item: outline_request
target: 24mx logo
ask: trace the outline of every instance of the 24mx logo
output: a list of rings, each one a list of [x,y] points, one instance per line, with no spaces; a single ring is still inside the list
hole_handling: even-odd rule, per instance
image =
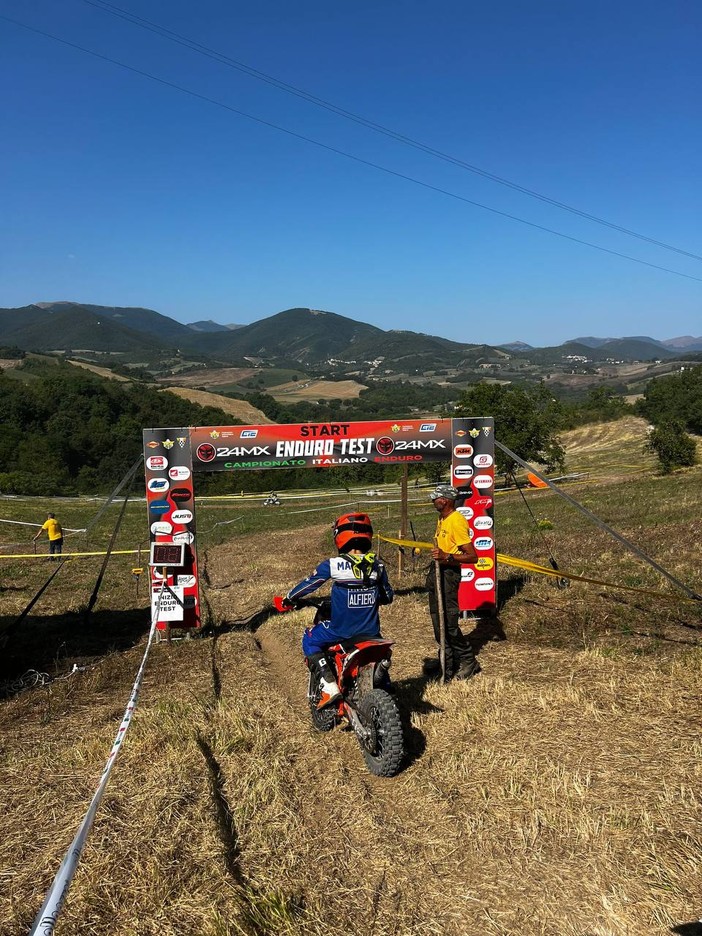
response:
[[[398,451],[404,450],[445,449],[444,441],[438,439],[420,440],[409,440],[399,440],[395,442],[395,449]]]

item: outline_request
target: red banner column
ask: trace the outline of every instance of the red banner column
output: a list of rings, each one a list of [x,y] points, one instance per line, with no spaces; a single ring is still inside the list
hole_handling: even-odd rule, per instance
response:
[[[462,579],[459,588],[459,605],[462,611],[491,615],[496,613],[496,552],[494,528],[494,421],[491,417],[478,418],[453,418],[452,423],[452,482],[461,494],[457,506],[459,511],[464,514],[470,526],[472,542],[478,556],[476,564],[462,566]]]
[[[185,544],[185,563],[183,567],[167,569],[166,583],[170,591],[164,590],[159,607],[158,629],[164,631],[169,627],[189,629],[201,626],[196,549],[196,530],[190,428],[145,429],[143,433],[147,502],[151,542]],[[150,585],[153,608],[161,588],[163,571],[157,567],[150,567]]]

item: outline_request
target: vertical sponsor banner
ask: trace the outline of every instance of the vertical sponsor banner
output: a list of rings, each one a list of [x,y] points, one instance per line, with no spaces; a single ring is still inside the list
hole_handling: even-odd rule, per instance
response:
[[[168,567],[166,583],[171,592],[164,591],[159,608],[158,630],[165,630],[169,623],[172,627],[196,628],[201,624],[200,613],[196,545],[196,532],[190,428],[144,429],[143,433],[147,507],[151,542],[162,542],[185,544],[185,566],[178,568]],[[162,584],[162,569],[150,566],[150,585],[153,611],[158,607],[158,597]]]
[[[492,615],[496,613],[496,553],[494,523],[494,419],[489,417],[476,418],[453,418],[452,423],[452,483],[461,492],[457,508],[468,520],[472,542],[478,557],[475,565],[462,565],[462,578],[458,594],[460,610]]]

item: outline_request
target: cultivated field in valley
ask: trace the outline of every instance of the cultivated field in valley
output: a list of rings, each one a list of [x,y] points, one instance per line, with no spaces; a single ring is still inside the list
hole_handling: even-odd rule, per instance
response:
[[[321,399],[337,399],[341,400],[357,398],[362,390],[366,389],[364,385],[360,384],[353,380],[333,381],[318,379],[305,379],[307,380],[293,381],[272,387],[267,391],[279,401],[293,403]]]
[[[261,508],[259,499],[204,500],[197,509],[209,631],[203,639],[154,646],[136,714],[57,929],[57,934],[321,934],[624,936],[664,933],[697,919],[702,888],[702,821],[700,740],[702,645],[700,604],[582,583],[558,590],[552,580],[501,567],[499,620],[479,624],[474,634],[484,672],[470,683],[439,685],[425,682],[420,666],[434,651],[423,586],[425,558],[405,558],[406,572],[398,578],[396,551],[380,541],[398,595],[384,613],[384,632],[396,641],[393,674],[407,732],[409,753],[404,772],[389,781],[368,774],[351,733],[314,734],[309,726],[299,641],[308,613],[273,614],[271,596],[287,589],[331,549],[330,523],[350,497],[284,499],[280,508]],[[0,935],[25,932],[90,800],[126,702],[147,629],[144,590],[137,597],[130,555],[113,558],[94,616],[86,626],[80,613],[98,571],[92,559],[68,563],[5,648],[5,666],[18,672],[32,665],[63,676],[75,662],[87,669],[0,702],[0,777],[6,797],[0,824]],[[702,471],[698,468],[667,478],[647,472],[590,479],[566,490],[699,592]],[[662,578],[549,491],[524,491],[533,514],[550,528],[537,530],[517,490],[497,497],[496,524],[499,551],[547,564],[551,552],[562,569],[617,583],[674,594]],[[53,568],[42,560],[2,560],[2,627],[23,608]],[[382,534],[397,535],[399,508],[390,488],[387,505],[355,495]],[[435,516],[422,491],[413,492],[410,513],[418,540],[431,538]],[[48,503],[0,498],[3,519],[40,520]],[[129,548],[145,537],[144,503],[129,507],[118,546]],[[99,503],[51,502],[66,526],[84,527]],[[592,462],[617,465],[617,436],[600,433],[603,446]],[[106,542],[118,510],[112,507],[90,537],[94,547]],[[5,543],[22,543],[14,527],[0,524]]]

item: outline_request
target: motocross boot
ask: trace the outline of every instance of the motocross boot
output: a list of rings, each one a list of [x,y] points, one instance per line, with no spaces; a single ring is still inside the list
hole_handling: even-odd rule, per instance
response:
[[[317,710],[321,710],[337,702],[342,696],[338,685],[335,680],[330,681],[323,677],[320,680],[320,690],[321,696],[317,706]]]

